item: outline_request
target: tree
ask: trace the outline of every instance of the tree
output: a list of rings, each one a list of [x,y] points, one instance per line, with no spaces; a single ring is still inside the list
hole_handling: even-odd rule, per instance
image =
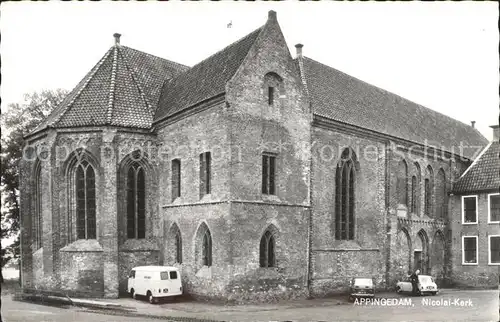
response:
[[[10,246],[5,249],[1,248],[1,268],[11,260],[19,257],[19,232],[20,226],[19,217],[20,213],[19,200],[19,162],[21,158],[24,141],[24,136],[34,130],[52,111],[62,100],[67,94],[66,90],[58,89],[56,90],[44,90],[40,92],[36,92],[24,95],[24,101],[20,103],[9,104],[6,112],[2,114],[1,119],[2,136],[1,141],[1,165],[0,169],[1,177],[1,183],[0,185],[2,197],[1,226],[1,239],[17,237],[16,241]],[[3,278],[0,267],[0,279],[3,283]]]

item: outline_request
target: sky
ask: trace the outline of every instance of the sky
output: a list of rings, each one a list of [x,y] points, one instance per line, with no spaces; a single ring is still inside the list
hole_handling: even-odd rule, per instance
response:
[[[492,139],[492,131],[488,126],[498,124],[499,102],[498,94],[499,74],[498,49],[498,10],[495,2],[305,2],[292,1],[278,2],[116,2],[2,2],[0,24],[2,39],[0,50],[2,62],[2,110],[10,103],[22,101],[24,93],[46,89],[64,88],[70,91],[98,61],[113,44],[113,33],[122,33],[121,44],[177,62],[192,66],[264,24],[269,10],[275,10],[292,55],[295,55],[295,44],[302,42],[304,55],[468,124],[472,121],[485,137]]]

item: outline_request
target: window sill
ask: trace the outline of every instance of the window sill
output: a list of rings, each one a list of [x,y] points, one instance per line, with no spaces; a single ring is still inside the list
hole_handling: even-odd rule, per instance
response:
[[[61,252],[103,252],[103,248],[102,247],[96,239],[89,240],[85,240],[81,239],[83,240],[78,240],[60,249]]]
[[[488,221],[488,224],[494,224],[499,225],[500,223],[500,221]]]
[[[462,222],[462,225],[477,225],[478,224],[477,220],[476,222]]]
[[[489,266],[499,266],[500,264],[500,262],[496,263],[488,263]]]
[[[131,252],[150,251],[158,251],[159,249],[155,242],[145,239],[127,239],[124,243],[119,246],[119,251]]]
[[[463,266],[477,266],[478,265],[477,261],[476,263],[462,263]]]
[[[262,198],[264,201],[268,201],[281,202],[281,199],[276,195],[266,194],[262,194]]]

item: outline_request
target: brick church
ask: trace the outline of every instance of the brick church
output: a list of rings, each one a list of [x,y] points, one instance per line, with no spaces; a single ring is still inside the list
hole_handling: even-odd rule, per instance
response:
[[[396,281],[418,267],[444,284],[451,277],[451,232],[448,213],[448,196],[454,183],[471,163],[475,152],[489,143],[475,128],[357,79],[303,55],[300,43],[292,57],[273,10],[263,26],[190,68],[122,45],[119,34],[115,34],[115,43],[45,121],[27,137],[21,168],[22,288],[116,298],[125,291],[130,268],[145,265],[175,265],[181,269],[185,291],[199,297],[230,300],[259,300],[321,296],[344,290],[353,276],[371,276],[380,288],[394,288]]]

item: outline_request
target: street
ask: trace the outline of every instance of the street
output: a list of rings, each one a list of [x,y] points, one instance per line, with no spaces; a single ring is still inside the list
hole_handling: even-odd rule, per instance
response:
[[[60,322],[77,321],[108,322],[116,322],[114,321],[127,322],[158,321],[158,319],[152,319],[133,317],[114,316],[94,313],[90,313],[84,309],[73,307],[58,307],[17,301],[13,301],[10,295],[6,296],[2,296],[2,306],[1,310],[2,322]]]
[[[360,302],[350,303],[332,299],[319,299],[273,304],[225,306],[199,302],[183,302],[152,305],[144,301],[138,301],[126,298],[113,301],[124,306],[131,306],[137,309],[137,313],[142,314],[152,315],[151,319],[140,317],[122,317],[123,312],[104,311],[97,313],[92,313],[86,309],[74,307],[69,308],[48,306],[16,301],[12,301],[11,296],[2,296],[2,316],[4,322],[17,321],[91,321],[95,322],[114,321],[157,321],[160,317],[175,316],[184,321],[188,318],[249,322],[264,321],[382,321],[498,321],[499,299],[499,293],[495,290],[467,291],[450,290],[443,290],[441,294],[434,296],[417,297],[403,296],[392,293],[384,293],[378,294],[378,302]]]

